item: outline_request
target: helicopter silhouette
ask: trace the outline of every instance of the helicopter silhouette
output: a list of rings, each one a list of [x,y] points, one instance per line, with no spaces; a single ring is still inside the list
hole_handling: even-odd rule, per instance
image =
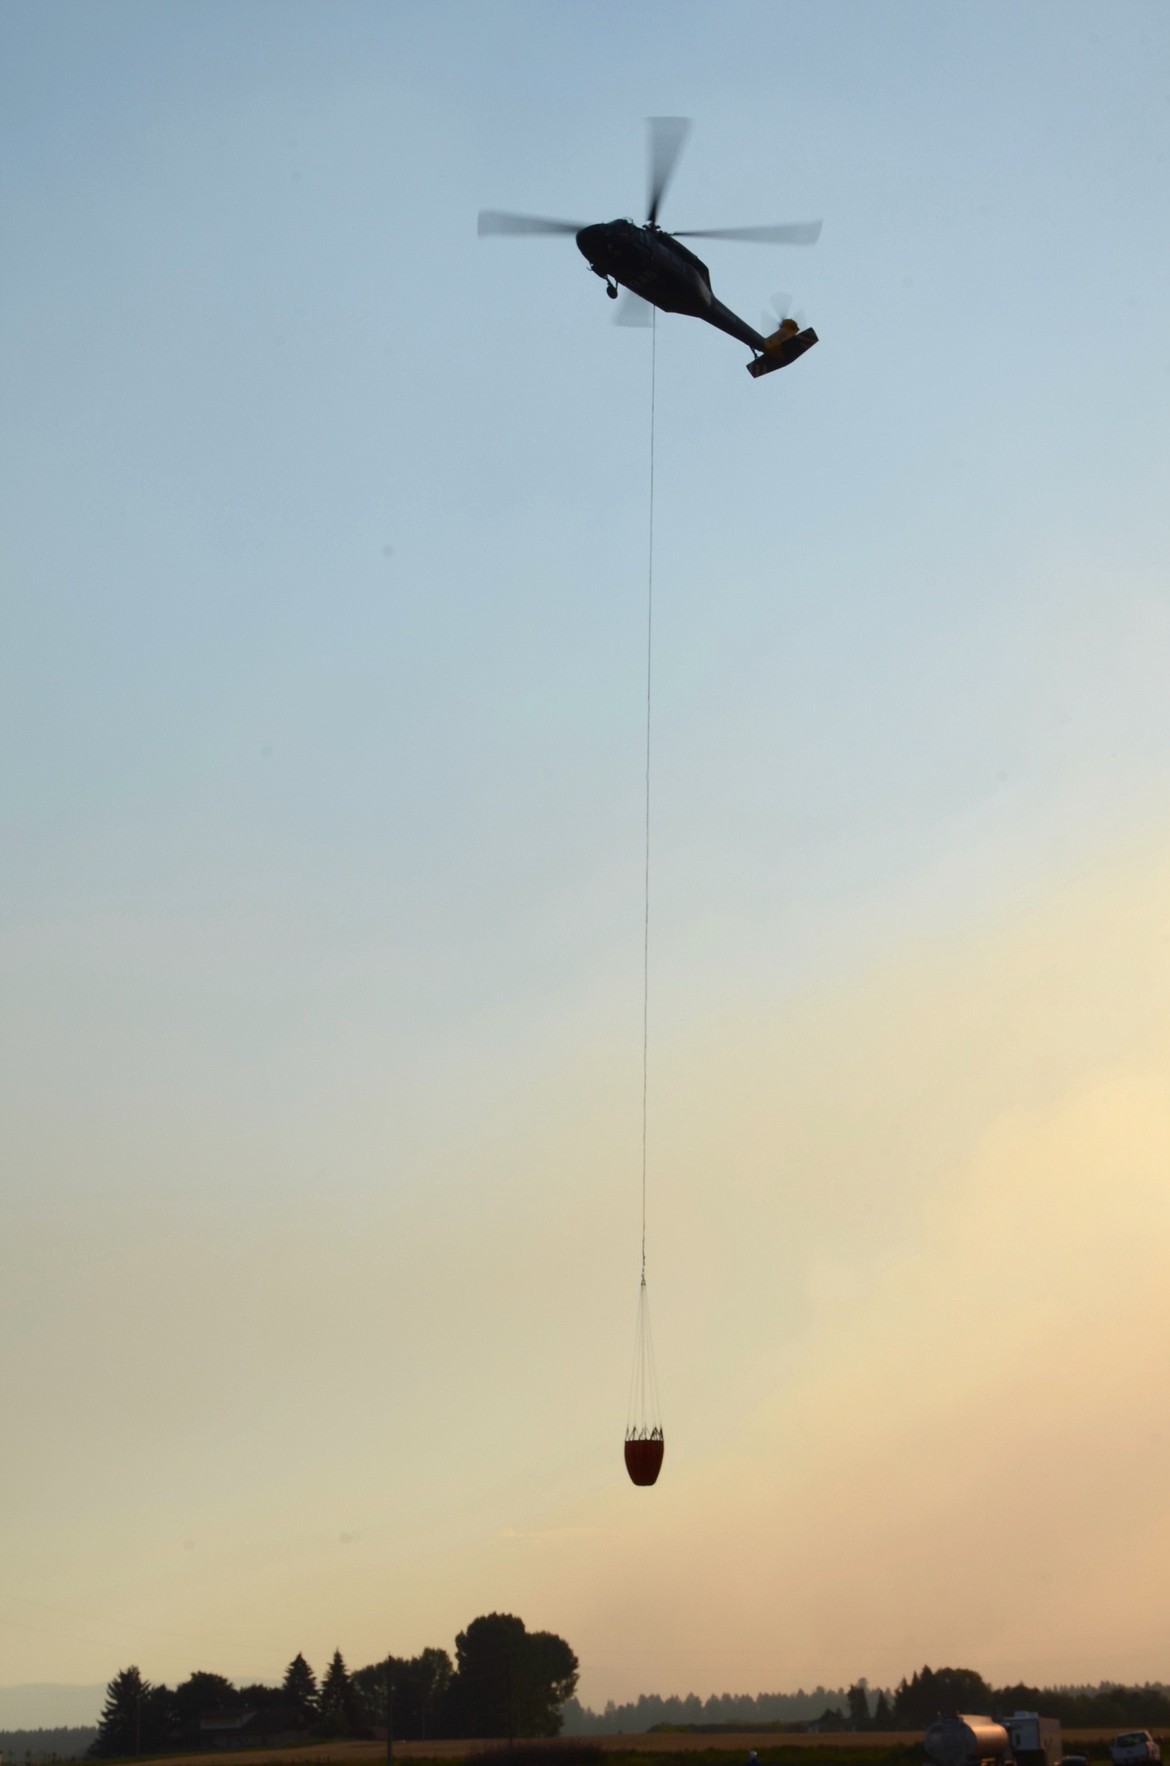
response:
[[[786,314],[775,331],[766,335],[754,329],[713,295],[709,268],[681,241],[689,237],[811,246],[820,237],[821,221],[668,233],[658,225],[659,209],[691,127],[689,119],[676,117],[649,118],[649,197],[647,219],[641,226],[628,219],[591,224],[491,210],[480,211],[477,230],[480,236],[572,234],[593,272],[605,281],[608,296],[617,300],[620,287],[627,291],[615,317],[623,325],[652,324],[654,308],[699,318],[746,344],[754,353],[747,370],[756,378],[788,365],[818,341],[817,333]]]

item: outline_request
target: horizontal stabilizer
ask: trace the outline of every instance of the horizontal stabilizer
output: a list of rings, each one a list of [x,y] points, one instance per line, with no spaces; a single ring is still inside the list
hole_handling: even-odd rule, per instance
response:
[[[758,356],[746,364],[747,370],[753,377],[760,377],[788,365],[819,341],[814,329],[809,327],[778,343],[770,339],[767,353]]]

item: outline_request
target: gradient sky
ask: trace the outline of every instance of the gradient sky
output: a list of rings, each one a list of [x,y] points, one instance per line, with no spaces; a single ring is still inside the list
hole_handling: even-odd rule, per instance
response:
[[[3,1182],[0,1682],[104,1680],[131,1660],[157,1680],[205,1667],[240,1676],[444,1644],[478,1611],[511,1609],[576,1646],[584,1699],[896,1678],[929,1660],[1009,1679],[1170,1678],[1170,496],[1170,15],[1162,4],[361,4],[7,3],[0,15],[3,238]],[[649,1269],[668,1457],[659,1487],[635,1492],[620,1464],[638,1273],[642,750],[649,333],[622,331],[570,240],[477,240],[481,205],[598,219],[642,211],[646,115],[697,119],[663,220],[698,227],[825,216],[816,250],[711,245],[715,291],[753,323],[774,290],[792,289],[823,342],[788,373],[753,383],[732,340],[681,318],[660,324]]]

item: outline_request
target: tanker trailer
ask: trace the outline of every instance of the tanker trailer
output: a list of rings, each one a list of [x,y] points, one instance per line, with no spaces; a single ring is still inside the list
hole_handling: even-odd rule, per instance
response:
[[[979,1766],[983,1762],[1005,1763],[1011,1759],[1008,1733],[1005,1727],[986,1716],[964,1714],[953,1717],[940,1717],[927,1727],[924,1734],[924,1751],[931,1766]]]

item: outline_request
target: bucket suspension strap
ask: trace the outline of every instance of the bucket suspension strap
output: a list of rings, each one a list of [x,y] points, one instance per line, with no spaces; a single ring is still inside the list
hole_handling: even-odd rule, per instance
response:
[[[647,1147],[648,1131],[648,1012],[649,988],[650,874],[651,757],[654,524],[656,361],[656,308],[652,308],[650,411],[648,568],[647,575],[645,770],[643,978],[643,1050],[641,1192],[641,1286],[645,1288],[646,1278]]]
[[[641,1192],[641,1262],[635,1346],[624,1453],[627,1472],[634,1485],[646,1486],[655,1484],[663,1461],[664,1441],[660,1420],[646,1281],[648,1105],[651,781],[655,425],[656,381],[656,309],[652,309],[650,404],[649,510],[647,569],[644,863]]]

